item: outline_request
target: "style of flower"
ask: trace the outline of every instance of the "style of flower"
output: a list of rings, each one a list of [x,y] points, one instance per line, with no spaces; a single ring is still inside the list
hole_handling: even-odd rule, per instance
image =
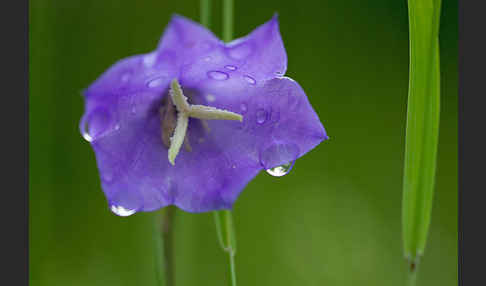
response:
[[[276,16],[246,36],[225,44],[203,26],[181,16],[173,16],[156,50],[147,54],[132,56],[117,62],[84,91],[85,111],[80,123],[81,133],[90,143],[95,153],[103,190],[112,211],[123,216],[140,211],[151,211],[173,204],[187,212],[203,212],[231,208],[245,185],[261,171],[292,162],[329,137],[299,84],[285,75],[287,59]]]

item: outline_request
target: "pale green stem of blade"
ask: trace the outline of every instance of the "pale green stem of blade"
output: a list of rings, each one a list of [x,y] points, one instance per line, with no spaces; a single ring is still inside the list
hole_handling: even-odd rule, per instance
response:
[[[224,210],[222,211],[217,211],[213,212],[214,214],[216,229],[219,242],[222,249],[228,253],[229,257],[229,261],[230,273],[231,277],[230,284],[232,286],[236,286],[236,274],[234,257],[236,253],[236,238],[232,216],[232,211]]]
[[[210,27],[211,9],[211,0],[200,0],[200,21],[202,25],[208,28]]]
[[[411,266],[411,275],[416,275],[414,270],[417,265],[425,247],[430,222],[435,181],[436,163],[439,131],[440,87],[439,43],[438,36],[441,0],[408,0],[410,39],[410,64],[405,155],[402,210],[402,225],[404,249],[404,253]]]
[[[156,286],[166,286],[166,278],[164,261],[163,256],[164,258],[164,246],[162,232],[162,217],[160,212],[153,212],[153,231],[154,253],[154,260],[156,279]]]
[[[225,210],[223,211],[218,211],[214,212],[215,220],[219,239],[222,247],[229,255],[229,262],[231,278],[231,286],[237,286],[236,279],[235,261],[236,247],[236,236],[235,234],[233,220],[231,211]],[[223,41],[228,42],[232,40],[233,36],[233,25],[234,21],[233,19],[234,11],[233,13],[234,5],[233,0],[223,0]]]
[[[236,286],[236,275],[234,258],[236,251],[236,238],[231,211],[225,210],[221,211],[214,211],[214,215],[217,234],[221,246],[229,255],[229,264],[231,277],[230,282],[230,286]],[[232,40],[233,34],[233,0],[223,0],[223,39],[226,43]],[[201,24],[208,28],[210,25],[210,14],[211,2],[208,0],[201,0]],[[241,118],[235,114],[234,118],[225,118],[223,119],[237,120],[241,121]],[[193,117],[197,117],[197,113],[193,113]]]
[[[226,42],[230,42],[233,38],[233,28],[234,22],[233,18],[234,2],[233,0],[223,0],[223,35],[222,39]]]

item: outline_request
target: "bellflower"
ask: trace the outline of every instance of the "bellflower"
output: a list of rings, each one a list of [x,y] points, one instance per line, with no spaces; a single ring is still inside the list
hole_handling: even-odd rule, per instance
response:
[[[168,205],[175,205],[188,212],[202,212],[223,209],[230,209],[245,185],[261,171],[292,162],[329,137],[299,84],[286,76],[287,59],[276,16],[246,36],[225,44],[203,26],[181,16],[173,16],[156,50],[147,54],[132,56],[117,62],[84,91],[85,111],[80,123],[81,131],[94,150],[104,192],[112,211],[119,215],[129,215],[138,211],[152,211]]]

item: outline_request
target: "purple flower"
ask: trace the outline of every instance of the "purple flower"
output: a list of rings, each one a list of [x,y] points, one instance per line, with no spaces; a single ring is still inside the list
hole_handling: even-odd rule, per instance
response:
[[[85,90],[85,112],[80,123],[81,132],[94,149],[103,189],[111,209],[118,215],[129,215],[138,211],[151,211],[173,204],[188,212],[202,212],[223,209],[230,209],[245,185],[262,170],[292,162],[329,137],[299,84],[286,76],[287,57],[279,31],[277,16],[260,26],[247,36],[225,44],[199,24],[180,16],[173,16],[156,50],[148,54],[132,56],[117,62]],[[174,89],[179,83],[187,104],[201,106],[208,110],[225,110],[237,115],[243,121],[209,120],[183,115],[178,106],[174,106]],[[173,166],[169,161],[168,150],[179,141],[179,150]],[[179,124],[182,137],[170,140]],[[187,122],[187,131],[182,123],[182,116]]]

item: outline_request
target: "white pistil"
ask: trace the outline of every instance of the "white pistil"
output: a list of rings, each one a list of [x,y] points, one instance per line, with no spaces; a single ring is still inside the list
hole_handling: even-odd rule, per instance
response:
[[[215,108],[210,106],[198,105],[191,105],[188,114],[191,118],[192,117],[200,119],[215,120],[231,120],[242,121],[243,117],[239,114],[225,110]]]
[[[210,120],[232,120],[241,121],[243,120],[243,116],[239,114],[225,110],[215,108],[210,106],[198,105],[190,105],[187,101],[187,97],[184,96],[181,86],[175,78],[171,83],[171,87],[169,91],[172,101],[176,107],[178,112],[177,121],[173,136],[170,139],[170,146],[168,152],[168,156],[169,162],[173,165],[175,165],[175,159],[184,141],[187,130],[189,117]]]
[[[170,140],[170,147],[168,151],[168,157],[169,161],[173,166],[175,163],[175,158],[177,155],[184,141],[184,138],[187,130],[188,124],[188,118],[186,114],[182,112],[178,114],[176,127],[174,133]]]

